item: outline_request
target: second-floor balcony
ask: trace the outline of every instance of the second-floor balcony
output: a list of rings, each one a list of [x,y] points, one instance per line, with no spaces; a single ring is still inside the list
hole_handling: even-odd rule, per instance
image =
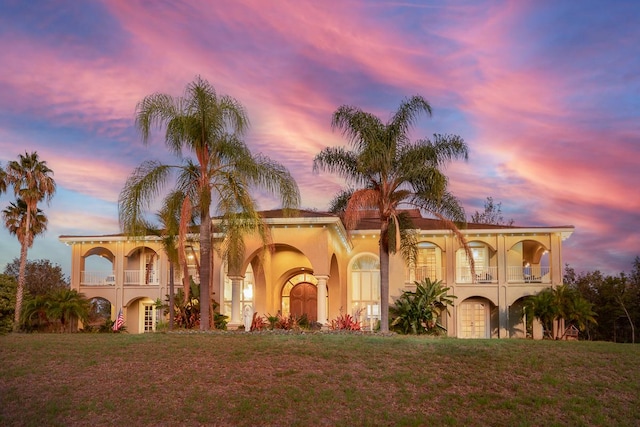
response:
[[[159,272],[155,270],[124,270],[124,280],[123,284],[126,286],[130,286],[159,285]]]
[[[159,271],[153,270],[148,271],[142,270],[125,270],[122,281],[119,281],[114,271],[81,271],[80,286],[114,286],[121,282],[125,286],[156,286],[160,284]],[[177,287],[182,285],[182,270],[176,268],[174,271],[174,283]],[[193,278],[195,283],[199,283],[199,271],[194,267],[188,269],[188,275]],[[167,277],[170,275],[167,271]]]
[[[446,283],[446,273],[444,268],[439,268],[432,266],[421,266],[419,265],[413,268],[409,268],[406,270],[405,281],[408,283],[412,284],[415,282],[421,282],[425,279],[429,279],[434,282],[439,280]]]
[[[154,270],[144,271],[146,270],[125,270],[122,283],[126,286],[155,286],[159,285],[159,272]],[[114,272],[82,271],[80,285],[83,286],[115,286],[119,281]]]
[[[509,266],[507,269],[507,281],[510,283],[542,283],[547,284],[551,283],[550,267],[538,266]]]
[[[115,275],[113,271],[82,271],[81,274],[80,285],[85,286],[115,286]]]
[[[473,270],[467,266],[458,267],[456,271],[456,282],[464,284],[494,284],[498,283],[497,267],[493,266],[476,266]]]

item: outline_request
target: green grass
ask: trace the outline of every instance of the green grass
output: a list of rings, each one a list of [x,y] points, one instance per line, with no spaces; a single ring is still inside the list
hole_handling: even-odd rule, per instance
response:
[[[465,340],[394,336],[331,334],[247,334],[243,333],[179,334],[136,335],[118,334],[24,334],[0,336],[0,426],[145,425],[258,425],[341,426],[364,425],[536,426],[571,425],[631,426],[640,424],[640,346],[608,343],[513,340]]]

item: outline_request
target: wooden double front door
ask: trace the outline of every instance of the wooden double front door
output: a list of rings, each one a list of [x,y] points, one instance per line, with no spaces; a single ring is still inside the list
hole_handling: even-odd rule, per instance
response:
[[[304,282],[296,285],[290,290],[290,312],[292,316],[299,317],[305,314],[310,322],[317,322],[317,288],[313,284]]]

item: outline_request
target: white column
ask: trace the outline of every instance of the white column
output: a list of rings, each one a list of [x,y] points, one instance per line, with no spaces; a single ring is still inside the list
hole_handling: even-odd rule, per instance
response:
[[[315,276],[318,281],[317,288],[317,322],[321,323],[323,326],[328,323],[327,314],[327,284],[328,276]]]
[[[501,292],[498,292],[499,325],[498,338],[509,338],[509,307],[507,304],[507,286],[502,285],[500,288]]]
[[[242,278],[241,276],[230,276],[231,281],[232,285],[232,295],[231,314],[231,318],[230,323],[235,324],[242,324],[242,315],[240,303],[241,298]]]

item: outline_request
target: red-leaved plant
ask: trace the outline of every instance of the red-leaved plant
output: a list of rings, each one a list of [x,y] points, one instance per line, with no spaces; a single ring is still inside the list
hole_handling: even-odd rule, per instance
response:
[[[353,316],[349,314],[344,314],[341,310],[341,313],[336,319],[332,319],[330,327],[331,330],[340,330],[361,331],[361,325],[359,321]],[[359,312],[358,315],[359,318]]]
[[[262,316],[259,316],[257,312],[254,312],[252,322],[250,329],[250,331],[261,331],[267,328],[268,324]]]

